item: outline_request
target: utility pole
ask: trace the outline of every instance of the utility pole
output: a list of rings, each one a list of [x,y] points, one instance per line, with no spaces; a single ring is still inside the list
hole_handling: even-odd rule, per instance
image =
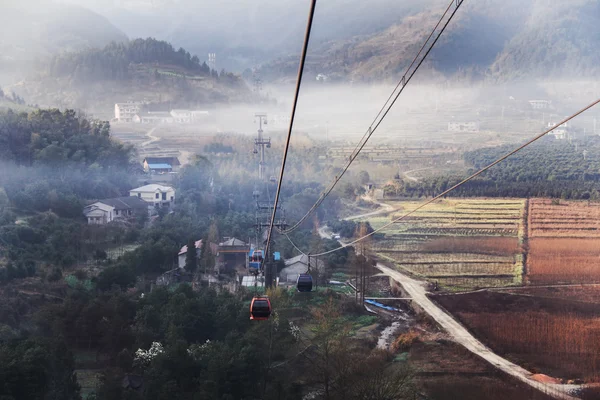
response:
[[[265,180],[265,146],[270,149],[271,145],[271,138],[263,138],[263,124],[267,125],[267,113],[255,113],[255,118],[258,118],[259,122],[258,136],[255,140],[254,154],[260,153],[259,170],[259,180]]]

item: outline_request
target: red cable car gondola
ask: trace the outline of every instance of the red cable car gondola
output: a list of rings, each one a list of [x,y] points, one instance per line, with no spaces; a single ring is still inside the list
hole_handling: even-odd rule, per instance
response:
[[[272,310],[270,301],[268,297],[264,296],[260,297],[254,297],[251,302],[250,309],[250,320],[268,320]]]

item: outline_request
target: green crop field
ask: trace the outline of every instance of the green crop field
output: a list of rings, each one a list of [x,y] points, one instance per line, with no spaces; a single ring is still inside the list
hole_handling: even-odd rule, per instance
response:
[[[524,230],[524,213],[525,201],[518,199],[444,199],[425,207],[406,218],[381,231],[383,235],[371,243],[372,252],[382,260],[394,264],[399,268],[414,275],[436,282],[443,288],[451,291],[468,290],[480,287],[494,287],[520,284],[522,280],[523,266],[523,250],[520,245]],[[366,219],[374,228],[378,228],[418,207],[422,203],[415,201],[398,201],[389,203],[397,210],[387,216],[376,216]]]

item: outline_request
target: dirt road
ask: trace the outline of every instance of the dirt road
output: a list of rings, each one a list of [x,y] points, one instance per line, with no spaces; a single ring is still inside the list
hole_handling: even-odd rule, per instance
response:
[[[470,333],[459,323],[427,297],[424,282],[418,281],[404,274],[381,263],[377,263],[375,267],[401,284],[409,296],[429,315],[457,342],[473,353],[481,357],[500,370],[541,391],[557,399],[577,400],[570,393],[583,387],[580,385],[564,385],[543,383],[531,379],[533,374],[529,371],[494,353]],[[386,212],[393,211],[393,207],[382,203],[378,203],[385,209],[374,212],[346,218],[348,220]],[[331,237],[325,226],[318,229],[319,236],[326,238]]]
[[[576,399],[576,397],[570,396],[568,392],[582,388],[578,385],[563,385],[547,384],[535,381],[531,379],[532,373],[500,356],[494,353],[472,335],[459,323],[427,297],[424,283],[413,279],[399,272],[378,262],[375,267],[401,284],[411,298],[428,314],[440,325],[443,327],[454,340],[475,354],[481,357],[497,368],[527,384],[549,395],[558,399]]]
[[[411,181],[415,182],[419,182],[421,178],[419,178],[409,175],[412,173],[420,171],[432,169],[431,167],[427,167],[425,168],[421,168],[408,171],[404,172],[403,174],[405,178]]]
[[[344,218],[342,219],[349,221],[359,219],[376,215],[389,213],[395,211],[395,208],[388,204],[380,203],[369,197],[362,197],[364,199],[380,206],[380,209],[370,212],[358,215],[356,215]]]
[[[146,133],[146,136],[150,139],[142,143],[140,147],[145,147],[155,142],[160,140],[160,137],[153,136],[154,131],[157,129],[156,127],[151,129]]]

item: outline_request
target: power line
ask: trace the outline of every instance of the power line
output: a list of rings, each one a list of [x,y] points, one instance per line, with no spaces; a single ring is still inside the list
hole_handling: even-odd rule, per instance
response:
[[[481,174],[511,156],[540,139],[549,133],[600,103],[600,99],[597,100],[558,123],[553,127],[536,136],[527,142],[496,160],[490,164],[469,176],[453,186],[408,212],[366,235],[356,239],[337,248],[317,254],[312,254],[312,256],[323,256],[343,249],[359,242],[371,236],[408,217],[428,205],[438,200]],[[290,241],[292,240],[288,237]]]
[[[270,244],[272,236],[272,232],[276,216],[277,209],[284,173],[285,165],[289,148],[299,94],[304,68],[306,57],[315,10],[316,4],[316,0],[311,0],[311,2],[307,24],[301,56],[298,73],[294,99],[286,143],[285,145],[278,184],[275,197],[272,215],[269,226],[267,240],[265,248],[265,257],[270,261],[269,252]],[[269,282],[269,286],[273,283]]]
[[[283,233],[290,233],[299,227],[322,203],[335,187],[349,168],[360,152],[385,118],[407,85],[419,69],[443,33],[464,1],[462,0],[452,0],[430,34],[394,89],[384,104],[351,154],[348,162],[340,174],[336,176],[330,185],[320,196],[314,204],[303,217],[290,228],[281,232]],[[456,6],[448,19],[413,71],[409,74],[410,70],[415,64],[423,51],[454,4],[456,4]],[[381,115],[381,119],[377,120]]]

